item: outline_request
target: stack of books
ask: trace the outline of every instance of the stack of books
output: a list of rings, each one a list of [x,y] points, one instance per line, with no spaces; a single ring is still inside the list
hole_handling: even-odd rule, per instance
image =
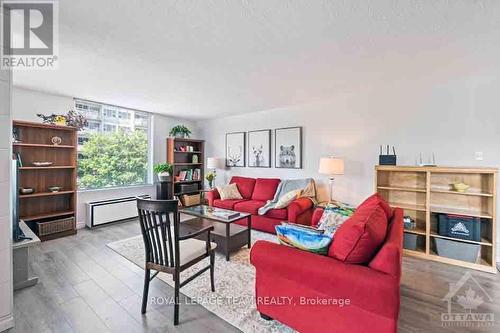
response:
[[[184,170],[179,172],[179,180],[182,181],[200,180],[201,178],[201,170],[197,168],[198,169],[194,169]]]

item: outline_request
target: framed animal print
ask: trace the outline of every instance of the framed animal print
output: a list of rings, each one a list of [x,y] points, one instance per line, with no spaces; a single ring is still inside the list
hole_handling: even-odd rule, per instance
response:
[[[271,130],[259,130],[257,131],[249,131],[247,136],[248,146],[247,150],[248,158],[248,166],[251,167],[271,168]]]
[[[302,127],[290,127],[288,128],[283,128],[275,129],[275,168],[293,168],[298,169],[302,168]]]
[[[245,141],[246,137],[245,136],[245,132],[236,132],[232,133],[226,133],[226,156],[225,158],[227,167],[246,167],[246,154],[245,147],[246,149]]]

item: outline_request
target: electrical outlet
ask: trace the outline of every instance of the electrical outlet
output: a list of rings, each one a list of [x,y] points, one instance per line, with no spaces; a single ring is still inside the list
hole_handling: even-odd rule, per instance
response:
[[[482,161],[483,159],[483,152],[475,152],[475,159],[479,161]]]

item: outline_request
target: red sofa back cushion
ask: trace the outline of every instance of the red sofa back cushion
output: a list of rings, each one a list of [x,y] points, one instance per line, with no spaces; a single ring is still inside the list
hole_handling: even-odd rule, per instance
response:
[[[233,176],[230,182],[232,185],[232,183],[236,183],[238,187],[238,189],[240,193],[244,199],[250,199],[254,190],[256,180],[253,178],[244,177],[238,176]]]
[[[375,203],[379,204],[384,211],[387,217],[388,222],[392,219],[393,214],[393,210],[385,200],[379,193],[375,193],[363,201],[357,208],[362,207],[368,205],[377,204]]]
[[[273,199],[277,188],[280,183],[281,179],[267,178],[257,178],[253,192],[252,196],[252,200],[256,200],[265,201]]]
[[[387,216],[385,211],[380,203],[380,199],[377,200],[369,198],[359,206],[353,216],[343,223],[339,228],[335,234],[334,239],[330,247],[328,255],[346,263],[359,264],[364,264],[369,262],[373,257],[386,238],[387,228]]]

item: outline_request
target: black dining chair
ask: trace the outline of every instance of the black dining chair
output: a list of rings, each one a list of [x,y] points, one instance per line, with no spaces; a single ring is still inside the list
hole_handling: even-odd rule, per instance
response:
[[[141,313],[145,314],[147,306],[149,286],[151,280],[160,272],[172,274],[174,282],[174,325],[179,324],[179,289],[206,271],[210,269],[211,291],[215,291],[214,281],[215,243],[210,242],[210,232],[215,228],[211,226],[180,236],[180,217],[177,200],[153,200],[137,198],[137,204],[141,230],[145,249],[145,272],[144,287]],[[208,257],[210,258],[210,264],[197,272],[181,283],[179,273]],[[206,234],[206,240],[194,239],[202,234]],[[157,271],[151,276],[151,270]]]

